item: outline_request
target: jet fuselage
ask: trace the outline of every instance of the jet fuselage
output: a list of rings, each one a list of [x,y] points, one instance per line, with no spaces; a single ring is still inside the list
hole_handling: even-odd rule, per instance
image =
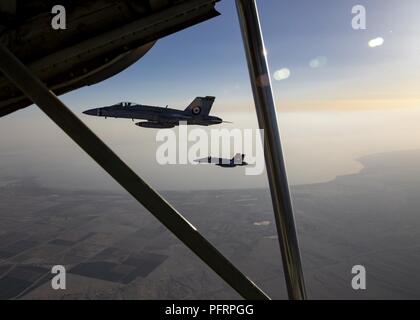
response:
[[[147,120],[144,122],[135,123],[139,126],[150,128],[170,128],[179,125],[179,122],[185,122],[189,125],[195,125],[208,126],[222,123],[224,121],[221,118],[209,115],[205,113],[197,112],[199,114],[185,110],[178,110],[173,108],[152,106],[129,103],[120,103],[115,105],[91,109],[83,112],[84,114],[102,117],[136,119]]]

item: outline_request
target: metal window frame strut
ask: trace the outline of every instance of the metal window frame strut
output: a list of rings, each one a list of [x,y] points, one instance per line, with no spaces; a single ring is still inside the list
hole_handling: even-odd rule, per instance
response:
[[[267,53],[264,44],[258,13],[257,5],[255,0],[236,0],[237,9],[247,60],[257,116],[260,128],[264,130],[264,150],[266,166],[279,241],[283,263],[284,272],[289,298],[293,300],[306,300],[306,293],[298,241],[294,219],[292,205],[280,138],[275,103],[273,97],[269,70],[266,57]]]

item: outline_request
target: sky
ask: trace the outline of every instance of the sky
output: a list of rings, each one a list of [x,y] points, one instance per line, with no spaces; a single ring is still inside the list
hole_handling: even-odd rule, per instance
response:
[[[420,21],[418,17],[420,6],[419,0],[356,0],[317,0],[259,0],[258,4],[272,81],[289,179],[292,184],[317,183],[333,179],[338,175],[354,173],[362,168],[356,158],[373,153],[420,148],[418,121],[420,114]],[[223,124],[221,128],[257,128],[257,122],[243,46],[234,1],[222,0],[217,6],[220,16],[159,40],[149,53],[134,65],[114,77],[94,86],[82,88],[61,97],[66,104],[137,172],[158,189],[207,189],[267,187],[266,175],[247,177],[241,168],[228,171],[206,166],[159,166],[156,162],[156,131],[137,127],[129,120],[108,120],[82,115],[83,110],[125,101],[184,109],[196,96],[212,95],[217,97],[211,113],[235,123]],[[118,189],[117,185],[108,177],[35,107],[31,106],[1,120],[0,133],[0,177],[17,176],[33,177],[50,186],[67,188]],[[351,26],[353,5],[365,5],[367,14],[367,30],[354,30]],[[382,39],[376,47],[368,46],[371,39]]]
[[[420,45],[419,34],[420,22],[418,15],[420,4],[415,0],[404,0],[404,4],[395,0],[347,1],[321,0],[317,1],[299,0],[287,1],[265,0],[259,2],[260,17],[272,76],[278,69],[287,68],[291,71],[290,78],[285,81],[273,81],[273,88],[279,108],[298,110],[302,108],[332,108],[381,107],[384,102],[388,106],[395,102],[410,106],[419,102],[418,88],[420,80],[417,76],[420,65]],[[113,101],[130,100],[153,104],[184,105],[198,95],[216,95],[221,109],[252,110],[251,92],[235,6],[233,0],[223,0],[216,5],[222,15],[199,25],[162,39],[143,59],[134,66],[98,86],[69,94],[69,101],[76,106],[85,106],[90,103],[105,104]],[[351,24],[353,16],[351,10],[357,4],[365,5],[367,16],[367,30],[354,30]],[[383,46],[375,48],[368,47],[369,40],[382,36],[385,41]],[[326,64],[318,68],[310,68],[310,62],[318,57],[325,58]]]

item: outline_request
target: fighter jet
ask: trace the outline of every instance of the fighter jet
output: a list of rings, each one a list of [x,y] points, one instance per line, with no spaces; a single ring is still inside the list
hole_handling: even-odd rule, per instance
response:
[[[184,121],[189,125],[195,125],[208,126],[222,123],[223,119],[209,115],[210,111],[216,97],[207,96],[205,97],[196,97],[193,101],[185,110],[179,110],[166,107],[162,107],[143,105],[127,102],[122,102],[111,106],[96,108],[84,111],[83,113],[89,115],[104,117],[123,118],[148,120],[146,121],[139,122],[135,125],[146,128],[172,128],[178,125],[180,121]]]
[[[246,166],[249,164],[248,163],[244,161],[245,155],[243,154],[237,153],[232,159],[218,158],[212,157],[210,156],[208,157],[195,160],[196,162],[201,163],[209,163],[214,164],[221,167],[228,168],[232,168],[238,166]]]

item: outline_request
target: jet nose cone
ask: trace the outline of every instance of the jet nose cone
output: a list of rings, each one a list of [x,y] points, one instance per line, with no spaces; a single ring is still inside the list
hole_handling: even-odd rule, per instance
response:
[[[97,115],[97,109],[90,109],[82,112],[84,113],[82,114],[91,115]]]

